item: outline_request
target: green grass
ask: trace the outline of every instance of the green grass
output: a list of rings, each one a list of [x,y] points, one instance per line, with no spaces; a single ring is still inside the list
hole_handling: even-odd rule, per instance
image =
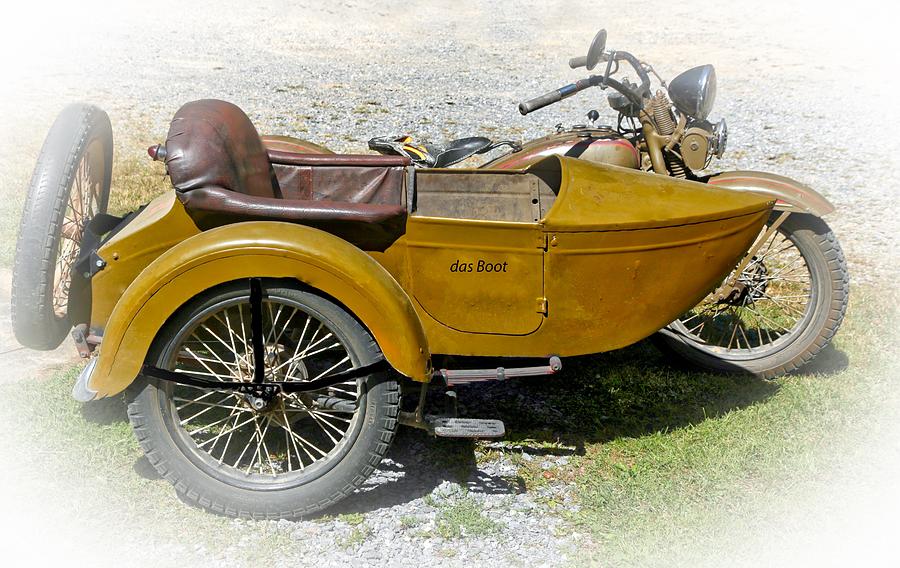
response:
[[[343,538],[339,543],[341,547],[347,549],[354,548],[362,544],[372,533],[372,529],[366,526],[355,526],[347,537]]]
[[[502,528],[500,524],[485,516],[479,503],[467,495],[458,500],[437,505],[438,513],[436,519],[435,533],[445,539],[457,539],[467,537],[491,535],[497,532]]]
[[[522,381],[510,394],[501,389],[484,403],[507,422],[508,438],[501,446],[432,440],[428,452],[461,480],[478,461],[504,454],[518,466],[518,475],[529,490],[558,481],[572,483],[579,511],[562,513],[566,529],[585,535],[574,564],[643,565],[658,563],[660,557],[671,553],[694,563],[696,553],[716,546],[723,526],[758,510],[757,503],[784,497],[836,468],[865,468],[866,440],[877,438],[885,429],[886,409],[897,403],[895,352],[898,294],[879,288],[854,287],[849,315],[834,344],[807,373],[770,381],[685,371],[669,366],[651,345],[643,344],[609,354],[567,360],[564,374],[550,379]],[[155,478],[134,440],[118,399],[81,406],[69,396],[77,368],[26,383],[0,386],[0,396],[10,404],[0,418],[7,435],[0,440],[0,448],[16,478],[34,480],[15,489],[26,498],[86,510],[84,525],[97,529],[100,546],[109,526],[142,527],[141,545],[175,542],[188,557],[203,549],[222,554],[223,543],[250,542],[254,545],[228,548],[228,557],[258,562],[263,549],[274,557],[301,551],[301,545],[278,523],[237,523],[182,505],[167,482]],[[501,526],[486,517],[473,499],[465,497],[455,502],[439,504],[434,534],[450,540],[470,535],[500,533]],[[368,536],[362,513],[337,516],[352,527],[341,546],[356,547]],[[544,469],[541,462],[559,455],[569,455],[568,464]],[[141,180],[134,195],[144,198],[155,189]],[[403,527],[412,528],[420,523],[413,517],[400,519]],[[536,457],[524,460],[522,450]]]
[[[113,179],[108,212],[119,215],[135,209],[171,188],[162,165],[151,161],[146,153],[146,148],[154,142],[164,139],[164,134],[151,134],[148,126],[144,124],[131,124],[128,137],[120,139],[114,137]],[[16,134],[18,141],[6,145],[0,155],[0,266],[8,266],[12,263],[21,215],[32,173],[42,142],[39,136],[46,134],[47,130],[37,130]]]
[[[71,386],[79,369],[74,367],[47,378],[36,377],[32,383],[0,385],[0,396],[11,403],[0,417],[0,427],[10,435],[0,438],[0,454],[4,460],[4,471],[16,485],[11,497],[23,507],[45,510],[48,522],[59,516],[63,523],[74,523],[93,539],[85,543],[99,548],[101,555],[108,555],[110,550],[125,549],[128,553],[143,554],[156,550],[163,565],[174,565],[176,559],[189,565],[206,565],[222,557],[233,558],[240,564],[268,561],[299,551],[302,544],[290,538],[290,529],[273,522],[239,522],[205,513],[180,503],[168,482],[159,479],[145,459],[133,436],[120,399],[115,398],[84,405],[76,404],[70,397]]]
[[[581,510],[568,519],[592,537],[579,563],[602,557],[603,564],[639,566],[656,563],[670,556],[691,564],[701,559],[691,556],[701,550],[714,550],[722,536],[721,526],[792,496],[793,488],[810,486],[832,471],[865,468],[866,446],[887,429],[898,399],[892,377],[896,376],[895,347],[896,302],[866,290],[856,289],[851,315],[837,338],[831,362],[841,362],[841,353],[851,361],[847,368],[784,378],[772,383],[755,384],[745,379],[729,393],[712,387],[712,399],[685,384],[689,379],[702,388],[721,385],[722,378],[701,375],[649,373],[643,390],[647,401],[620,397],[620,404],[628,404],[630,409],[609,420],[613,423],[599,430],[600,438],[586,444],[583,452],[561,475],[575,481]],[[663,409],[669,409],[669,422],[682,425],[668,428],[659,421]],[[608,435],[618,425],[622,435]]]
[[[165,171],[161,164],[153,163],[145,155],[140,157],[131,156],[119,159],[115,162],[113,176],[115,182],[110,198],[109,213],[119,215],[131,211],[147,203],[171,188],[171,183],[164,175]]]

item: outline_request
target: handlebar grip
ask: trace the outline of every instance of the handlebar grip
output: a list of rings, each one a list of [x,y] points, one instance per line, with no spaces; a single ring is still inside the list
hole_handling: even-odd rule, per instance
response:
[[[581,56],[577,57],[569,59],[569,65],[571,69],[576,69],[582,67],[586,67],[587,63],[587,56]]]
[[[559,89],[524,102],[520,103],[518,107],[519,111],[522,115],[526,115],[534,111],[545,107],[556,102],[560,101],[563,97]]]

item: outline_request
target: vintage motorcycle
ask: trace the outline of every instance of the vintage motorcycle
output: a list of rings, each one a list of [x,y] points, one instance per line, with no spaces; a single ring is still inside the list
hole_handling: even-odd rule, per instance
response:
[[[695,181],[739,192],[751,192],[777,199],[774,213],[747,256],[708,296],[653,337],[664,351],[698,367],[715,371],[747,372],[769,379],[802,367],[828,345],[844,319],[849,293],[849,273],[839,242],[822,217],[835,209],[828,200],[807,186],[783,176],[753,171],[734,171],[707,175],[696,173],[708,168],[713,157],[721,158],[726,149],[728,133],[724,119],[713,125],[708,119],[716,97],[716,75],[712,64],[692,68],[666,84],[651,66],[623,50],[606,50],[607,31],[599,30],[586,55],[569,60],[570,67],[592,69],[605,61],[605,71],[519,105],[523,116],[594,86],[615,91],[608,96],[608,105],[618,113],[617,127],[595,126],[600,114],[595,109],[587,113],[591,126],[558,127],[554,134],[522,144],[511,141],[494,142],[481,136],[456,140],[443,149],[416,142],[409,136],[372,138],[370,148],[385,154],[405,155],[421,167],[448,167],[470,157],[507,146],[512,150],[479,166],[488,169],[524,168],[550,155],[561,155]],[[624,61],[635,71],[640,84],[612,79]],[[651,93],[651,75],[656,77],[662,89]]]
[[[501,420],[457,417],[453,404],[441,415],[425,414],[429,383],[452,389],[472,382],[557,374],[563,357],[608,351],[632,344],[660,330],[707,295],[745,256],[771,217],[776,197],[552,154],[522,168],[415,168],[406,156],[335,155],[289,136],[261,137],[243,110],[225,101],[204,100],[187,103],[174,115],[165,143],[149,147],[150,157],[164,164],[173,189],[123,218],[105,213],[111,189],[112,133],[108,115],[95,106],[79,104],[65,108],[50,130],[31,180],[17,243],[12,286],[12,324],[19,342],[34,349],[55,349],[69,333],[87,363],[73,386],[73,397],[84,402],[124,393],[133,430],[150,463],[185,500],[216,513],[251,518],[297,518],[322,510],[354,492],[381,462],[400,423],[446,437],[497,437],[505,434]],[[433,368],[434,355],[545,358],[544,365],[482,369]],[[418,403],[401,408],[401,386],[420,392]],[[641,101],[635,91],[621,87],[635,103]]]

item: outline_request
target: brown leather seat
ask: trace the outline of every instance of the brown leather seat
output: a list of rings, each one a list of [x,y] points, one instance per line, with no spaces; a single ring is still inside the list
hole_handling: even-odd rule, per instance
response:
[[[273,183],[270,164],[264,147],[255,128],[242,110],[233,104],[223,101],[206,99],[190,102],[182,106],[176,113],[170,125],[165,145],[166,151],[165,164],[175,189],[182,192],[210,186],[216,186],[247,195],[265,197],[275,197],[279,195]]]
[[[272,220],[293,222],[314,226],[337,235],[367,250],[383,250],[404,233],[407,213],[403,192],[404,169],[409,163],[407,158],[389,156],[301,154],[276,150],[266,150],[254,126],[244,112],[232,103],[208,99],[187,103],[179,109],[172,121],[165,145],[167,170],[182,202],[199,227],[205,229],[230,223],[253,220]]]

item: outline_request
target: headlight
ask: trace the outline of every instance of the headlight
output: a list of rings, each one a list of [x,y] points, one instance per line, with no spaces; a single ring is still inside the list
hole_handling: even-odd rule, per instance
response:
[[[668,86],[669,97],[677,109],[688,116],[698,120],[705,120],[709,115],[714,105],[716,93],[716,74],[713,66],[708,64],[690,69],[675,77]]]
[[[714,146],[713,150],[717,158],[722,158],[723,155],[726,149],[728,132],[727,131],[727,125],[724,118],[715,126],[713,131],[715,138]]]

